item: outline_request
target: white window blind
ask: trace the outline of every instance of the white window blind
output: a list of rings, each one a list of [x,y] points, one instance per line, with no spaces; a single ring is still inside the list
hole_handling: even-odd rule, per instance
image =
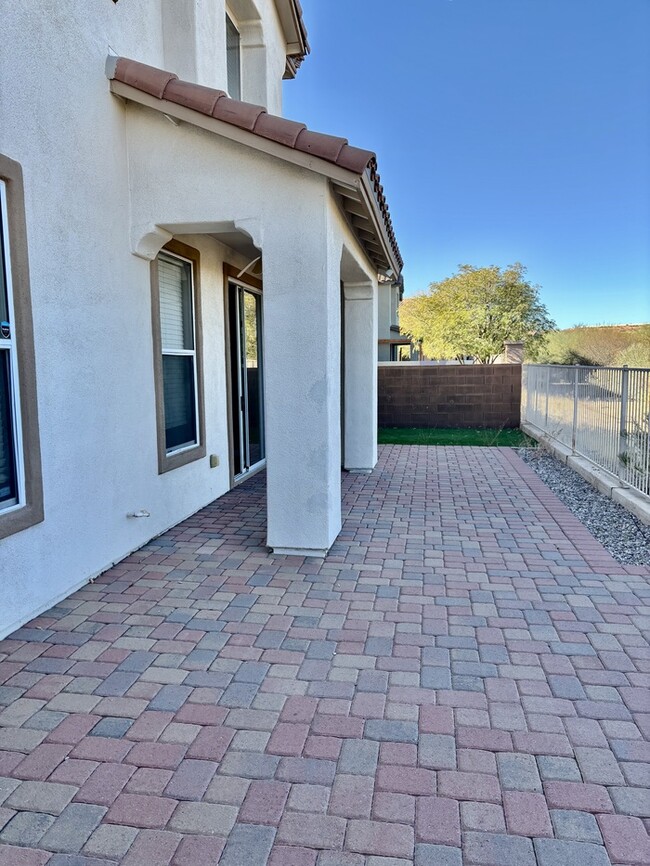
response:
[[[164,257],[159,258],[159,278],[161,333],[163,351],[191,350],[193,346],[190,273],[191,267],[187,262],[177,261]]]

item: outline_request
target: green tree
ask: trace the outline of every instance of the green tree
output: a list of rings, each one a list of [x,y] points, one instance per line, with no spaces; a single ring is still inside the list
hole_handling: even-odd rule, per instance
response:
[[[528,358],[534,358],[547,333],[555,327],[539,297],[539,288],[525,279],[526,270],[523,265],[516,263],[503,269],[496,266],[477,268],[470,265],[460,265],[458,273],[442,281],[432,283],[427,291],[404,300],[399,308],[400,328],[415,340],[422,341],[423,353],[431,359],[463,358],[470,355],[479,363],[492,363],[503,350],[504,340],[523,340]]]

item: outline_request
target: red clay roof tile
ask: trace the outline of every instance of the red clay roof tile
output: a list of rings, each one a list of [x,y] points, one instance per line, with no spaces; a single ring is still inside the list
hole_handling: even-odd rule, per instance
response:
[[[341,149],[337,159],[337,165],[354,172],[358,174],[362,174],[368,166],[375,159],[375,155],[371,152],[356,147],[352,147],[347,144]]]
[[[216,103],[212,116],[219,120],[253,132],[257,120],[262,114],[266,113],[263,107],[243,102],[226,97],[221,99]]]
[[[342,149],[347,143],[346,139],[332,136],[312,131],[305,129],[298,137],[294,146],[298,150],[319,157],[335,164]]]
[[[162,98],[166,88],[170,81],[178,79],[176,75],[142,63],[125,58],[118,58],[115,68],[114,78],[124,83],[158,98]]]
[[[195,110],[207,115],[212,115],[218,101],[226,96],[226,92],[194,84],[178,79],[172,79],[165,88],[165,99]]]
[[[285,145],[289,147],[294,148],[296,140],[302,131],[307,128],[304,124],[266,113],[262,113],[258,118],[254,130],[256,134]]]
[[[263,107],[229,98],[223,91],[180,80],[175,74],[126,58],[117,58],[110,66],[109,77],[149,94],[159,99],[178,104],[296,150],[309,154],[339,166],[358,175],[368,171],[378,205],[384,221],[384,226],[399,266],[403,263],[395,237],[386,200],[377,170],[376,158],[373,152],[350,146],[346,139],[311,131],[303,124],[267,113]]]

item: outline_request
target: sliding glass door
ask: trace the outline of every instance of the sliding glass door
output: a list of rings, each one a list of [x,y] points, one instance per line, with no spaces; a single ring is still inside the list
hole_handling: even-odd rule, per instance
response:
[[[234,464],[233,471],[236,480],[259,466],[265,457],[264,440],[263,373],[262,344],[262,296],[260,292],[238,283],[230,282],[228,290],[232,425],[231,432]]]

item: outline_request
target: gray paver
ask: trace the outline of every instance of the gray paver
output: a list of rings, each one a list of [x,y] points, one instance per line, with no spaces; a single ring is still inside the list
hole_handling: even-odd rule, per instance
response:
[[[650,788],[610,787],[608,790],[616,811],[622,814],[643,818],[650,816]]]
[[[238,811],[236,807],[218,804],[193,802],[181,802],[177,807],[168,825],[171,830],[183,833],[226,836],[234,826]]]
[[[420,766],[433,769],[456,769],[456,763],[457,761],[455,739],[452,735],[432,734],[428,734],[420,734],[418,746],[418,759]]]
[[[625,780],[615,757],[611,751],[607,749],[576,747],[575,753],[584,781],[604,785],[625,785]]]
[[[47,850],[64,853],[75,853],[80,852],[92,833],[97,827],[108,810],[99,806],[84,804],[72,803],[64,810],[41,840],[40,845]]]
[[[397,742],[410,743],[418,743],[418,727],[416,723],[399,721],[385,720],[373,720],[366,721],[365,728],[365,736],[371,740]]]
[[[76,793],[78,788],[70,785],[56,783],[27,781],[22,783],[7,799],[4,805],[10,808],[40,812],[56,815],[60,815]]]
[[[449,846],[426,844],[417,844],[415,847],[415,866],[463,866],[461,850]]]
[[[506,753],[498,753],[496,757],[500,782],[503,790],[542,792],[542,784],[534,755]]]
[[[224,851],[219,861],[219,866],[265,866],[272,847],[276,832],[274,828],[259,825],[247,824],[238,824],[231,833]]]
[[[89,733],[90,736],[100,736],[112,738],[122,738],[132,725],[134,720],[120,717],[105,717],[99,721]]]
[[[339,772],[346,774],[375,776],[379,754],[379,743],[365,740],[345,740],[341,749],[338,765]]]
[[[171,711],[176,712],[183,705],[191,693],[191,688],[181,685],[164,685],[157,694],[151,701],[146,709],[151,710]]]
[[[56,819],[52,816],[44,813],[26,812],[18,812],[5,826],[0,835],[0,842],[4,844],[37,847],[40,840]]]
[[[574,759],[547,755],[539,755],[537,759],[540,775],[543,781],[573,781],[580,782],[582,779],[579,767]]]
[[[451,689],[451,674],[448,668],[441,667],[423,666],[421,672],[421,687],[429,689]]]
[[[7,777],[0,776],[0,805],[2,805],[12,792],[22,783],[18,780]]]
[[[575,842],[550,839],[536,839],[534,842],[539,866],[584,866],[611,866],[610,860],[605,850],[602,846],[589,843]]]
[[[250,779],[272,779],[275,774],[281,759],[276,756],[256,754],[249,752],[241,752],[229,751],[219,765],[219,774],[234,776],[239,776]]]
[[[590,842],[598,844],[603,842],[595,817],[591,813],[569,810],[551,810],[550,814],[556,837],[573,841]]]
[[[120,825],[102,824],[91,835],[83,849],[84,854],[118,860],[124,857],[139,832],[136,828]]]
[[[535,854],[531,840],[526,838],[501,834],[495,834],[475,832],[468,832],[463,834],[463,855],[467,864],[477,864],[477,866],[536,866]]]

